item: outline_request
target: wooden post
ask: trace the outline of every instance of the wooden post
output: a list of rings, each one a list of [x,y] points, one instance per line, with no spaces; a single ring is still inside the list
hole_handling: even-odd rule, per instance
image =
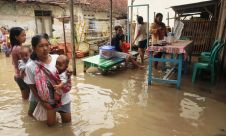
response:
[[[65,27],[64,17],[62,18],[63,24],[63,33],[64,37],[65,51],[65,55],[67,55],[68,50],[67,52],[66,40]]]
[[[110,44],[112,40],[112,0],[110,0]]]
[[[71,37],[72,51],[72,63],[73,71],[73,75],[76,75],[76,58],[75,43],[75,37],[74,22],[74,5],[73,0],[70,0],[69,4],[70,8],[70,16],[71,30]]]

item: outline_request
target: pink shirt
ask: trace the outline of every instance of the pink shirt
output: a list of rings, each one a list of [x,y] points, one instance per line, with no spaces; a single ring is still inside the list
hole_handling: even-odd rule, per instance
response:
[[[19,52],[21,48],[21,46],[14,46],[11,53],[12,57],[12,63],[14,67],[15,71],[15,77],[19,77],[20,76],[20,72],[18,68],[18,60],[20,60]]]

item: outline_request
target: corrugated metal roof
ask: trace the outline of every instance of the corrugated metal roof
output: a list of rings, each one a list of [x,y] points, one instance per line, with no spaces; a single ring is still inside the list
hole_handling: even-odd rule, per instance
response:
[[[176,12],[180,14],[184,13],[188,13],[201,12],[205,11],[204,7],[210,7],[208,8],[210,11],[214,12],[211,10],[215,10],[216,9],[211,7],[216,6],[217,3],[218,5],[219,0],[210,0],[208,1],[207,1],[195,3],[186,4],[182,5],[172,6],[171,8]]]

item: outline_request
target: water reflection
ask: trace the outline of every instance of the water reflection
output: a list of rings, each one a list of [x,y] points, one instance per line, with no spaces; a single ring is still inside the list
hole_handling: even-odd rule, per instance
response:
[[[76,105],[77,105],[75,110],[81,121],[76,125],[78,125],[82,128],[85,133],[86,131],[88,135],[92,132],[101,128],[113,128],[114,126],[114,118],[112,112],[115,101],[110,97],[115,94],[112,93],[111,89],[105,89],[98,86],[87,84],[78,83],[77,86],[78,91],[77,92],[78,97],[74,98],[76,99]]]
[[[181,111],[180,116],[188,119],[198,120],[202,114],[205,108],[205,107],[200,106],[201,103],[199,102],[205,102],[205,98],[195,94],[188,93],[184,93],[184,96],[188,96],[184,98],[183,98],[180,103],[181,109]],[[194,123],[193,125],[195,125]]]
[[[98,74],[91,74],[83,73],[82,61],[77,61],[77,76],[73,77],[73,84],[71,92],[73,100],[71,104],[72,110],[72,123],[68,124],[64,124],[58,123],[54,128],[48,128],[44,122],[38,122],[27,115],[28,105],[27,101],[22,101],[18,86],[13,79],[13,70],[10,58],[3,58],[0,52],[0,116],[0,135],[3,136],[7,135],[12,136],[16,135],[29,136],[40,136],[44,135],[53,136],[109,136],[113,135],[120,136],[167,136],[172,135],[187,136],[194,135],[203,136],[216,134],[219,129],[225,129],[226,111],[226,107],[224,103],[212,99],[207,96],[198,95],[190,90],[197,90],[191,87],[189,83],[183,85],[181,91],[178,91],[175,86],[159,85],[147,86],[147,71],[143,70],[130,69],[117,72],[107,76],[103,76]],[[199,130],[209,130],[201,132]],[[213,116],[214,112],[217,116]],[[190,81],[190,78],[186,81]],[[58,119],[60,119],[58,114]]]

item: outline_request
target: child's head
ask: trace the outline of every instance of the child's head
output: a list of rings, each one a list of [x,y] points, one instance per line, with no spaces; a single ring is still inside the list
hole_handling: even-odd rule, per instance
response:
[[[65,55],[59,55],[59,57],[57,59],[56,63],[56,67],[59,73],[61,73],[65,71],[68,67],[69,63],[69,60],[67,56]]]
[[[115,26],[115,29],[116,35],[123,35],[123,31],[122,27],[118,25],[119,26]]]
[[[1,27],[0,29],[2,34],[6,34],[7,33],[7,29],[5,27]]]
[[[14,27],[10,29],[10,42],[13,48],[15,45],[20,45],[26,41],[26,35],[24,29],[20,27]]]
[[[25,62],[27,62],[30,57],[32,51],[30,47],[28,46],[21,46],[20,53],[20,55],[21,59]]]

